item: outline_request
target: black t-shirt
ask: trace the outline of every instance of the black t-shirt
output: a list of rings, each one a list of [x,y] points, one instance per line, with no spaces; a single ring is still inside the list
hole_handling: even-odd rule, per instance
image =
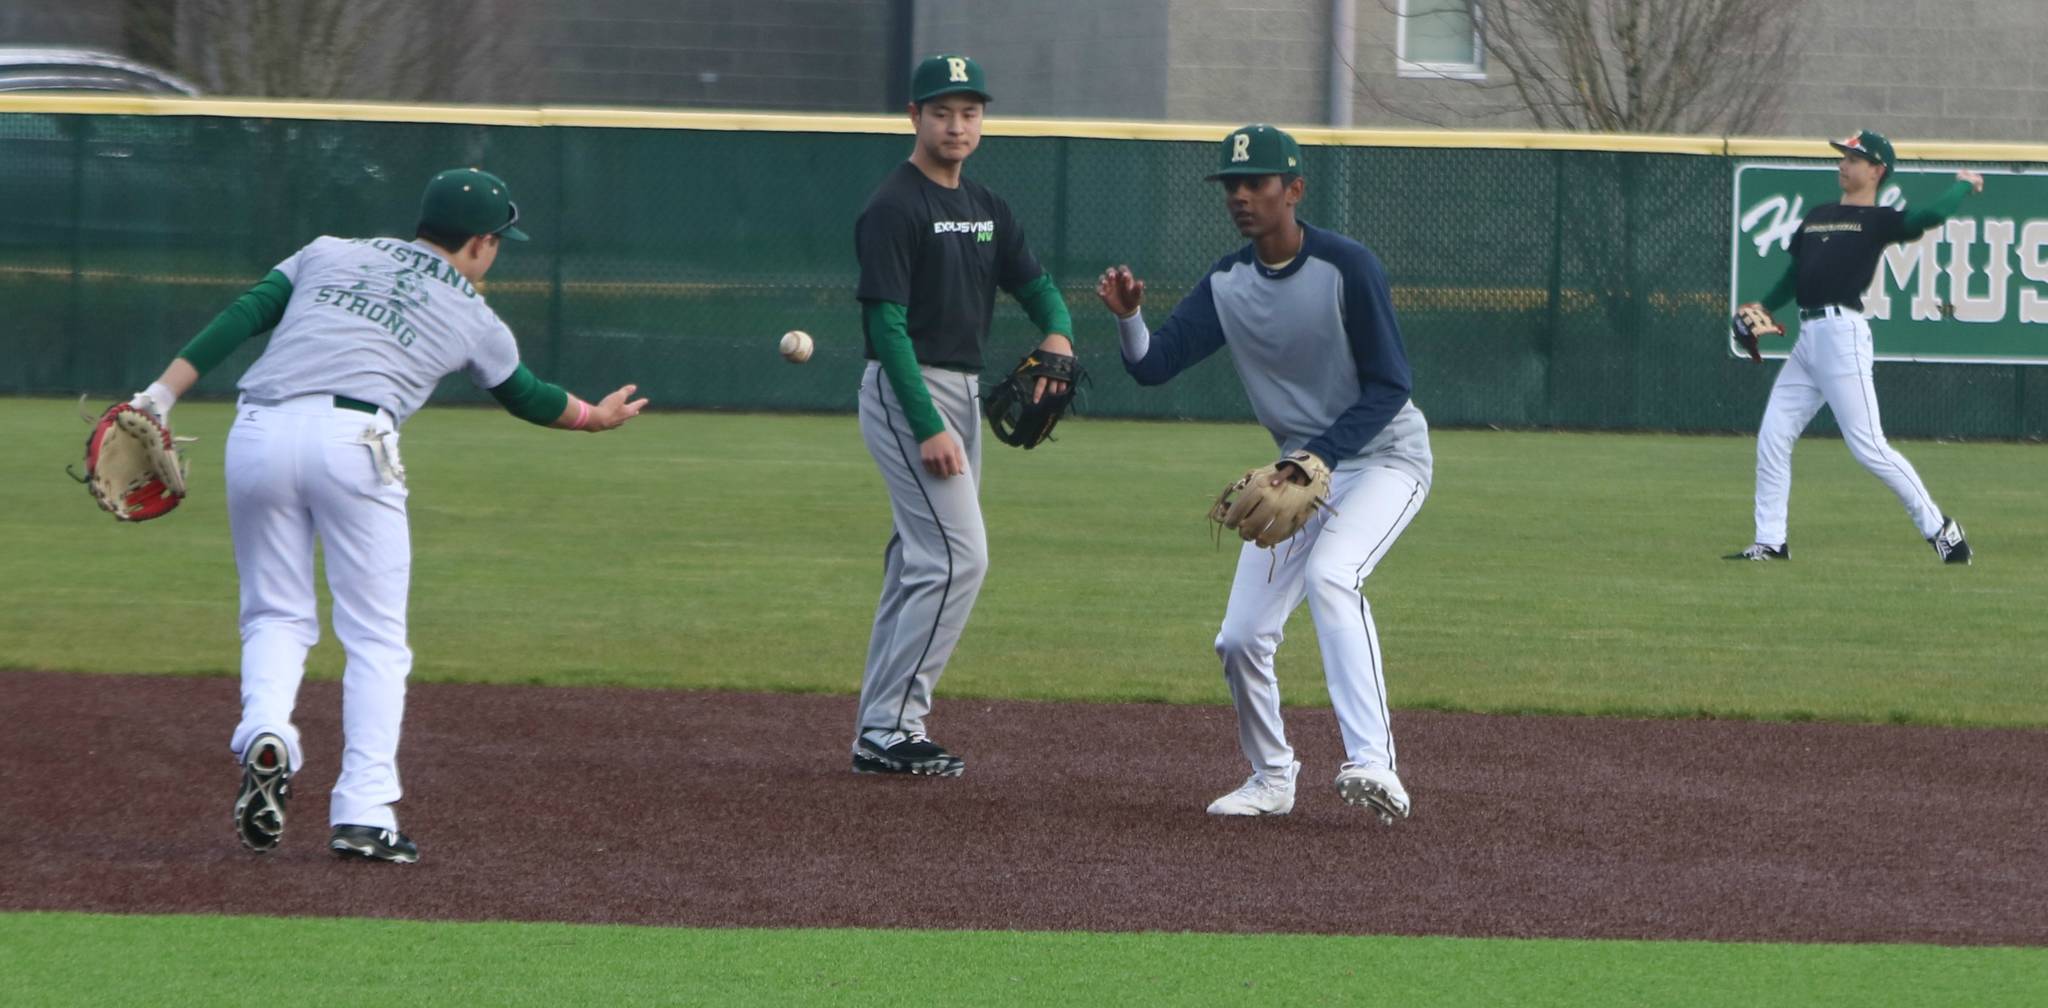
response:
[[[1796,300],[1801,309],[1838,305],[1862,310],[1862,296],[1869,287],[1885,246],[1906,238],[1903,209],[1831,203],[1814,208],[1806,216],[1788,248],[1796,262]]]
[[[957,190],[938,186],[907,160],[883,179],[856,222],[855,235],[860,274],[857,296],[864,301],[890,301],[907,306],[907,330],[918,362],[973,373],[982,369],[982,348],[992,320],[996,287],[1013,292],[1044,273],[1006,203],[980,184],[963,177]],[[871,360],[877,356],[870,342],[865,353]]]

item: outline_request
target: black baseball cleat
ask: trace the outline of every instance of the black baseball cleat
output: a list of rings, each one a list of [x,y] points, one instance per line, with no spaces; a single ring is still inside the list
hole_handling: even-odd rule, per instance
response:
[[[861,739],[851,761],[855,773],[953,777],[962,775],[966,763],[963,758],[946,750],[922,735],[914,735],[885,749],[865,738]]]
[[[335,825],[329,846],[332,851],[342,857],[405,864],[415,863],[420,859],[417,845],[403,834],[396,831],[360,825]]]
[[[1741,560],[1760,561],[1789,560],[1789,544],[1782,544],[1771,546],[1760,543],[1754,543],[1739,553],[1724,556],[1728,560]]]
[[[1928,541],[1942,561],[1947,564],[1960,564],[1967,565],[1971,563],[1972,552],[1959,525],[1951,518],[1944,515],[1942,525],[1935,536],[1929,538]]]
[[[253,737],[244,754],[241,782],[234,808],[235,831],[245,847],[260,853],[268,852],[278,845],[284,827],[290,776],[288,748],[280,737],[269,732]]]

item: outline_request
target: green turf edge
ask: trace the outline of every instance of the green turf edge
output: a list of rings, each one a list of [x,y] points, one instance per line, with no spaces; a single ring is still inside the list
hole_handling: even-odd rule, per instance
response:
[[[2039,721],[1932,716],[1901,710],[1873,713],[1847,709],[1800,709],[1780,710],[1686,706],[1667,707],[1609,703],[1575,707],[1520,704],[1476,704],[1426,697],[1389,705],[1395,711],[1523,717],[1596,718],[1669,721],[1721,721],[1755,723],[1881,725],[1976,729],[2038,730],[2044,727]],[[772,683],[740,687],[677,686],[586,676],[572,682],[561,676],[534,676],[513,684],[557,688],[611,688],[635,690],[752,693],[799,696],[855,696],[849,689],[804,684]],[[1197,701],[1140,690],[1123,693],[1110,690],[1080,699],[1063,693],[969,688],[946,691],[949,699],[1061,703],[1143,704],[1229,708],[1228,701]],[[213,670],[172,669],[151,671],[145,674],[191,678],[236,678],[236,673]],[[87,675],[124,675],[145,673],[111,673],[95,668],[45,668],[0,671]],[[1327,697],[1313,694],[1298,702],[1290,697],[1287,706],[1329,708]],[[311,680],[332,680],[334,676],[308,673]]]
[[[865,1005],[1225,1004],[1607,1005],[2036,1005],[2048,1002],[2048,950],[1937,946],[1473,939],[1431,937],[661,928],[625,926],[206,916],[135,916],[34,912],[0,915],[0,973],[8,976],[9,1005],[277,1005],[314,1003],[432,1005],[696,1004]]]

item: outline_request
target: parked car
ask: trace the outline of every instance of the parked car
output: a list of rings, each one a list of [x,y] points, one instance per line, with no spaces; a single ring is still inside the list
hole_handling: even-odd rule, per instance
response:
[[[0,92],[47,91],[104,92],[154,95],[195,96],[201,93],[194,85],[166,71],[104,51],[80,48],[44,46],[0,46]]]

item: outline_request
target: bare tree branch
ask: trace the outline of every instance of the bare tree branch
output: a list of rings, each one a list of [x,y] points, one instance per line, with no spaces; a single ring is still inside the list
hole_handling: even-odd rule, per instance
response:
[[[150,62],[171,69],[213,94],[258,97],[461,101],[491,96],[518,102],[531,92],[531,83],[505,59],[511,37],[522,22],[518,0],[469,0],[455,5],[423,4],[411,0],[119,0],[125,48]]]
[[[1762,131],[1775,119],[1781,98],[1776,70],[1784,61],[1804,0],[1471,0],[1471,9],[1480,29],[1488,79],[1475,81],[1446,76],[1439,98],[1397,100],[1381,93],[1373,78],[1352,69],[1364,92],[1377,106],[1404,117],[1450,125],[1479,111],[1494,116],[1510,106],[1540,128],[1614,132],[1729,133]],[[1401,0],[1378,0],[1394,18],[1406,17]]]

